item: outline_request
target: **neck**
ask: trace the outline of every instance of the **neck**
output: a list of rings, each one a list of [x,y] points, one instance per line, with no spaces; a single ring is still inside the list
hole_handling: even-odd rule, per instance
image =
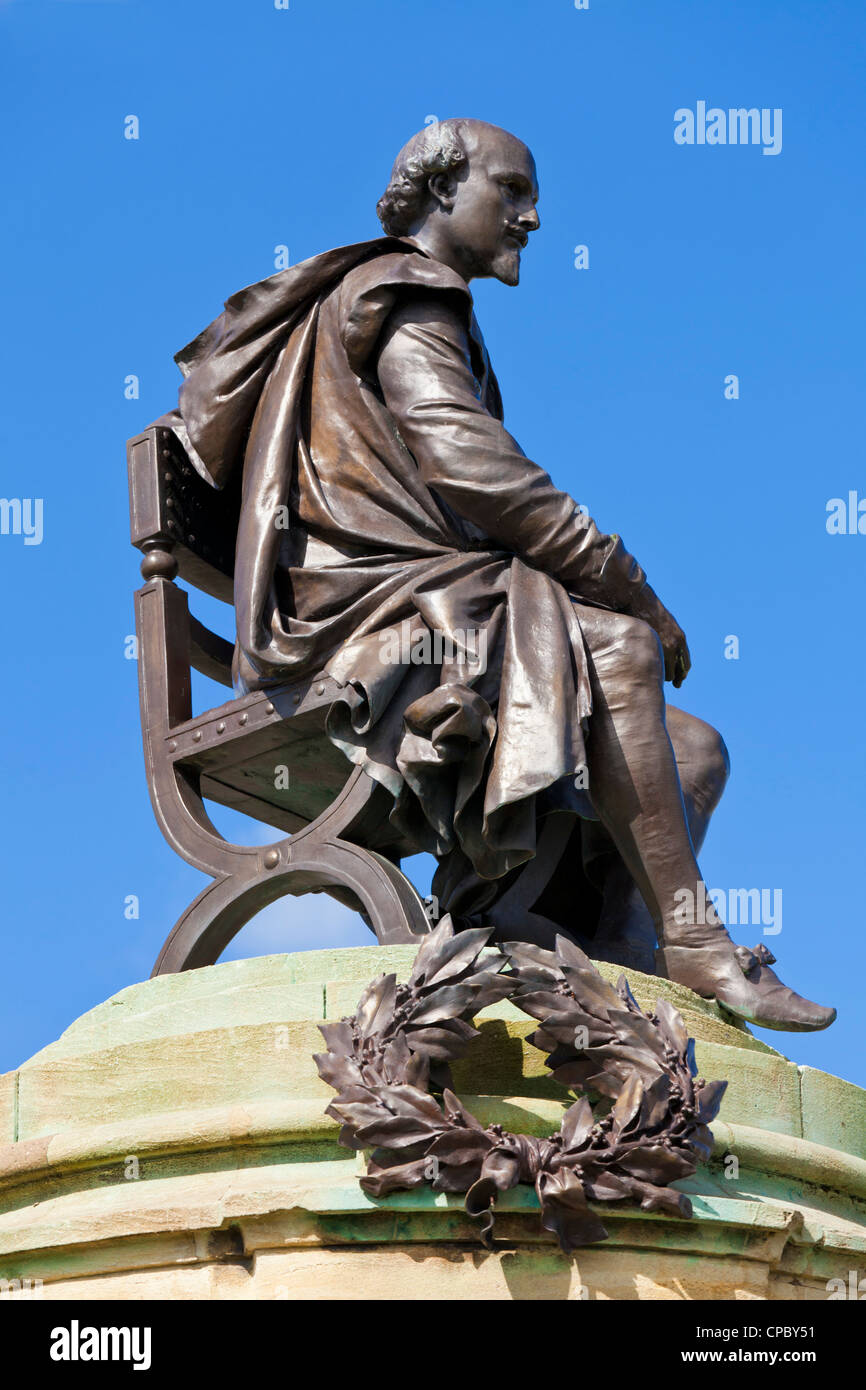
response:
[[[409,236],[433,258],[452,269],[468,284],[473,277],[473,269],[469,258],[461,253],[450,241],[440,226],[427,222],[410,231]]]

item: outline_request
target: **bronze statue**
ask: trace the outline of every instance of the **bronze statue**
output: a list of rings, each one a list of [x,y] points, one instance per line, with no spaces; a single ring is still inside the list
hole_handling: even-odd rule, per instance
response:
[[[392,842],[437,856],[434,898],[459,927],[494,926],[493,940],[524,940],[549,949],[561,931],[594,956],[662,973],[763,1027],[800,1030],[825,1028],[836,1012],[804,999],[777,980],[768,950],[735,947],[707,897],[695,857],[729,773],[725,744],[708,724],[664,703],[664,681],[681,686],[691,663],[684,634],[618,536],[605,534],[523,452],[503,426],[500,394],[473,310],[469,283],[480,276],[518,285],[521,253],[539,224],[537,173],[528,147],[505,131],[478,120],[447,120],[416,134],[399,154],[378,210],[385,237],[325,253],[233,295],[221,316],[176,357],[185,377],[177,410],[158,422],[200,478],[239,508],[233,570],[237,636],[233,672],[237,692],[278,692],[329,676],[327,731],[331,744],[386,793]],[[201,553],[198,542],[164,520],[132,537],[153,555],[146,576],[170,581],[177,553]],[[680,920],[683,889],[697,896],[691,922]],[[199,778],[208,769],[191,745],[183,753]],[[171,969],[204,961],[187,953]]]

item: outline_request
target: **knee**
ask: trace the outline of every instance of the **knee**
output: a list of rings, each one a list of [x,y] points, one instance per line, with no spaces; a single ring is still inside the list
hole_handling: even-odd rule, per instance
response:
[[[619,615],[616,627],[615,649],[618,674],[634,689],[659,688],[664,682],[664,659],[660,641],[654,630],[646,623],[637,619]]]
[[[687,780],[709,800],[715,805],[729,778],[731,766],[729,753],[721,735],[714,727],[702,720],[669,706],[668,715],[668,726],[678,763],[683,771],[687,769]]]
[[[702,727],[699,737],[699,760],[703,768],[705,778],[720,794],[729,779],[731,767],[730,757],[723,737],[717,730],[701,721]]]

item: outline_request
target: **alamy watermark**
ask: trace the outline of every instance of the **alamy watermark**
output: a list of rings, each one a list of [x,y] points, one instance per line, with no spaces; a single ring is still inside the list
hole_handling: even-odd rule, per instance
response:
[[[447,630],[414,626],[405,618],[397,628],[386,629],[378,634],[380,645],[379,658],[383,665],[430,665],[439,666],[445,663],[463,668],[467,675],[476,676],[483,674],[487,666],[487,628],[455,628]]]
[[[41,545],[43,538],[43,518],[44,504],[42,498],[0,498],[0,535],[5,536],[9,535],[22,536],[26,546]]]
[[[778,155],[782,150],[782,108],[728,108],[708,107],[706,101],[698,100],[695,108],[678,108],[674,114],[674,141],[679,145],[762,145],[762,155]]]
[[[832,1278],[825,1282],[829,1300],[839,1300],[862,1301],[866,1300],[866,1278],[861,1278],[859,1270],[849,1270],[847,1282],[841,1277]]]
[[[0,1277],[0,1300],[42,1300],[44,1296],[43,1280],[39,1278],[15,1278],[9,1279]]]
[[[732,888],[728,889],[708,888],[699,880],[694,890],[687,888],[677,890],[674,895],[676,905],[674,913],[675,922],[685,925],[705,924],[713,921],[707,910],[708,899],[719,918],[727,925],[761,925],[764,935],[776,935],[782,931],[782,890],[778,888]]]
[[[866,535],[866,497],[861,498],[855,489],[848,492],[847,499],[839,498],[830,498],[826,504],[826,532],[831,535]]]
[[[66,1361],[130,1362],[134,1371],[150,1369],[151,1364],[152,1329],[148,1326],[82,1326],[78,1319],[72,1319],[68,1326],[61,1325],[52,1329],[49,1356],[54,1361]]]

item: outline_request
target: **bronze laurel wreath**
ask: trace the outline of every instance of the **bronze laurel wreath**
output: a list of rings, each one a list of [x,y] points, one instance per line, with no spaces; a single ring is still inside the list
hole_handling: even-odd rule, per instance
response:
[[[465,1210],[481,1221],[481,1240],[492,1248],[493,1205],[498,1195],[520,1183],[535,1183],[544,1227],[555,1234],[564,1253],[607,1237],[607,1230],[588,1202],[638,1202],[642,1209],[690,1218],[691,1202],[669,1184],[692,1174],[713,1148],[708,1125],[718,1111],[727,1082],[705,1082],[696,1076],[693,1044],[676,1009],[659,999],[654,1014],[643,1014],[622,975],[614,990],[579,949],[560,935],[555,954],[522,942],[501,946],[499,955],[479,960],[493,929],[455,931],[448,917],[421,944],[407,985],[385,974],[368,985],[352,1018],[320,1026],[329,1052],[315,1057],[321,1077],[339,1093],[325,1112],[341,1121],[340,1142],[354,1149],[374,1149],[360,1186],[374,1198],[429,1182],[435,1191],[466,1192]],[[449,1063],[462,1055],[478,1031],[469,1022],[485,1006],[507,997],[542,1025],[528,1040],[546,1053],[554,1078],[580,1096],[564,1113],[559,1131],[548,1138],[509,1133],[496,1124],[484,1128],[453,1094]]]

